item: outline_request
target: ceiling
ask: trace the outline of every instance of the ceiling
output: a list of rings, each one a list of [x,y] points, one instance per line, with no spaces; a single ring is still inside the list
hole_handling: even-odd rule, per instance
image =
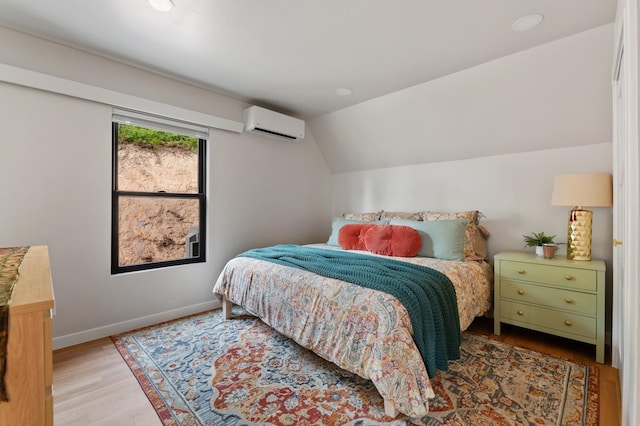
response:
[[[0,25],[94,53],[303,118],[311,118],[471,67],[510,54],[615,21],[616,0],[267,0],[172,0],[176,7],[165,13],[152,9],[146,0],[0,0]],[[540,27],[517,33],[510,28],[515,19],[530,14],[541,14],[546,17]],[[335,93],[338,88],[349,88],[354,92],[346,97]]]

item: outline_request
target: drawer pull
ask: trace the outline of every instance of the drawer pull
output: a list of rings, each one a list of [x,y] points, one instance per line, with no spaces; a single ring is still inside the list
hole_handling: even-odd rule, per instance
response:
[[[570,304],[574,303],[574,300],[570,298],[566,298],[565,301],[566,303]]]
[[[517,313],[520,317],[521,316],[525,314],[524,313],[522,310],[518,310]]]
[[[564,322],[566,326],[571,326],[572,324],[573,323],[569,320],[565,320],[565,322]]]
[[[518,269],[517,272],[519,274],[524,274],[525,272],[526,271],[522,269]]]
[[[570,275],[566,275],[565,278],[565,280],[572,281],[570,280],[575,280],[573,279],[575,278]]]
[[[520,295],[523,295],[525,293],[524,290],[520,289],[516,292]]]

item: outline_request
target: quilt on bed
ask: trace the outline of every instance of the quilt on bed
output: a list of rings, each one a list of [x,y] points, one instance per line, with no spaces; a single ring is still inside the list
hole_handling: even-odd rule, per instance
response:
[[[448,370],[448,360],[457,360],[460,355],[459,347],[461,340],[457,305],[454,287],[445,275],[434,269],[388,258],[375,257],[347,251],[327,250],[290,244],[250,250],[238,255],[238,257],[249,257],[272,262],[301,269],[327,277],[349,282],[367,288],[385,292],[397,298],[407,311],[412,326],[414,341],[423,358],[430,378],[435,377],[436,369]]]
[[[307,271],[253,258],[237,257],[228,262],[215,284],[214,293],[221,294],[234,303],[243,306],[275,329],[344,369],[373,381],[383,398],[394,401],[398,410],[417,422],[428,412],[428,402],[434,395],[422,357],[413,340],[411,323],[406,309],[395,297],[383,292],[366,288],[337,279],[324,277]],[[466,329],[476,315],[481,315],[489,309],[491,299],[490,270],[484,262],[454,262],[423,258],[403,258],[402,260],[431,267],[445,273],[455,287],[461,329]]]

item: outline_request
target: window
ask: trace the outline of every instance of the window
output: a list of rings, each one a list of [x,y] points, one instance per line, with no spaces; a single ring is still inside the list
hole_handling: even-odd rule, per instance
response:
[[[206,215],[205,184],[205,147],[208,134],[206,129],[126,111],[114,111],[112,127],[113,161],[112,184],[112,253],[111,270],[113,274],[205,261],[205,236]]]

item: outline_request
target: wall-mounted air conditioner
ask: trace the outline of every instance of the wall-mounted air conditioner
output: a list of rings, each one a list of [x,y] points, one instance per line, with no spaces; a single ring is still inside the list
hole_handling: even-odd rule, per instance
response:
[[[305,121],[257,106],[252,106],[244,110],[245,126],[245,131],[275,138],[292,142],[296,142],[305,138]]]

